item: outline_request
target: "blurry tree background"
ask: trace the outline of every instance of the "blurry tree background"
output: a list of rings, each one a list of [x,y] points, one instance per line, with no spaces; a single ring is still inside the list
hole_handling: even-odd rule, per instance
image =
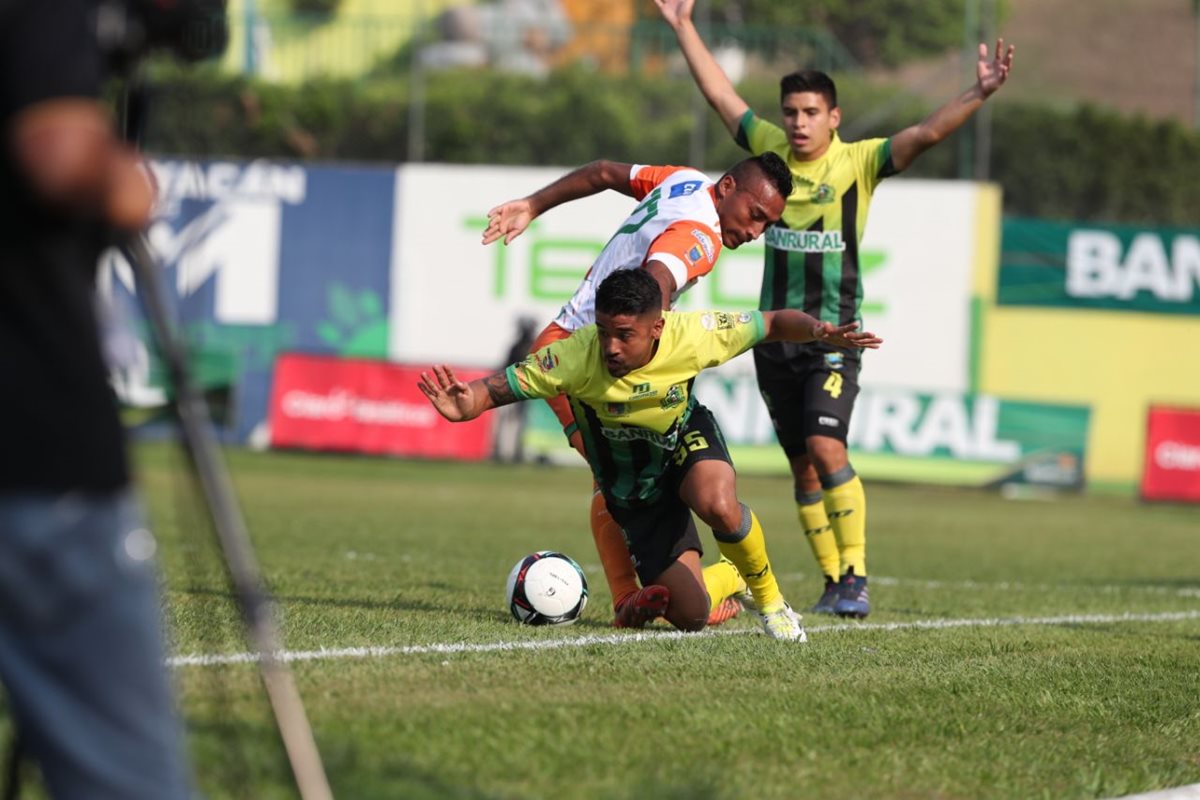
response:
[[[744,156],[697,94],[668,29],[649,0],[493,0],[472,4],[411,0],[406,18],[379,0],[344,0],[316,17],[258,0],[250,15],[245,0],[233,0],[234,39],[223,62],[185,72],[163,63],[150,69],[150,113],[145,144],[149,152],[190,157],[282,158],[392,162],[408,161],[572,166],[600,157],[633,162],[688,163],[716,172]],[[1180,117],[1177,88],[1169,113],[1150,114],[1132,105],[1140,98],[1152,102],[1163,84],[1188,86],[1195,74],[1195,21],[1190,0],[1143,0],[1142,15],[1126,24],[1174,38],[1175,50],[1137,49],[1135,55],[1162,80],[1138,83],[1135,67],[1127,62],[1100,75],[1085,69],[1074,85],[1095,85],[1090,94],[1071,98],[1052,80],[1105,43],[1057,38],[1029,14],[1096,14],[1096,26],[1122,11],[1118,0],[818,0],[798,4],[760,0],[698,0],[697,19],[716,55],[751,106],[768,120],[777,118],[779,76],[802,65],[826,69],[838,80],[844,139],[888,135],[916,122],[973,81],[973,44],[1009,27],[1034,41],[1018,47],[1015,77],[987,106],[986,128],[971,124],[918,161],[910,176],[950,178],[983,174],[1004,188],[1006,213],[1056,219],[1195,225],[1200,207],[1200,135]],[[1063,66],[1060,51],[1084,47]]]

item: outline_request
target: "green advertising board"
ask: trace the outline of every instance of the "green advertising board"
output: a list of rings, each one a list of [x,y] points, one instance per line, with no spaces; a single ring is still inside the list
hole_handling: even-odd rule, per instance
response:
[[[1036,221],[1026,219],[1007,218],[1003,221],[1000,268],[998,272],[997,301],[1000,306],[1039,306],[1200,315],[1200,230]]]

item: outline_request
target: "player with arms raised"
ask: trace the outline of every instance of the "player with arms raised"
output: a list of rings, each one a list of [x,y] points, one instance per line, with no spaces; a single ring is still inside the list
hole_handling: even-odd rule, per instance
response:
[[[760,309],[800,308],[819,319],[839,324],[860,321],[862,289],[858,250],[872,193],[881,181],[906,169],[918,156],[960,127],[1007,79],[1015,51],[998,40],[994,56],[980,44],[976,84],[926,118],[890,137],[845,143],[836,135],[841,119],[834,82],[823,71],[803,70],[781,78],[782,128],[754,114],[705,47],[691,19],[694,0],[655,0],[665,20],[671,25],[697,85],[740,146],[754,154],[773,152],[785,159],[796,184],[780,224],[768,230]],[[759,386],[793,473],[799,519],[827,582],[814,611],[864,618],[870,611],[867,587],[865,493],[847,455],[846,434],[858,390],[859,353],[822,342],[807,344],[776,342],[755,347],[755,363]]]

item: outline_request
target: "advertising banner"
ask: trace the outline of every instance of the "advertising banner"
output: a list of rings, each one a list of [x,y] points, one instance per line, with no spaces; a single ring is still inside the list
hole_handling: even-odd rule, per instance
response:
[[[612,190],[550,209],[507,247],[499,243],[484,247],[480,242],[488,209],[510,199],[521,197],[562,176],[569,170],[408,164],[400,170],[396,209],[396,248],[393,259],[389,358],[407,363],[454,362],[499,368],[522,316],[537,320],[539,328],[552,319],[576,288],[589,267],[636,202]],[[864,286],[863,314],[867,328],[887,338],[887,357],[874,360],[869,380],[880,385],[916,386],[929,391],[967,391],[971,335],[971,280],[976,250],[978,197],[990,188],[968,183],[898,179],[885,181],[876,194],[860,255]],[[734,310],[757,308],[764,254],[761,241],[722,253],[715,269],[680,299],[680,309],[716,308]]]
[[[491,455],[492,415],[464,423],[449,423],[434,409],[417,387],[421,369],[384,362],[302,354],[284,354],[277,359],[270,401],[270,443],[273,447],[466,460],[481,460]],[[483,371],[455,368],[456,376],[465,381],[487,376]]]
[[[1200,503],[1200,408],[1183,408],[1152,406],[1149,410],[1143,474],[1141,484],[1141,496],[1148,500],[1186,501]]]
[[[985,395],[867,387],[858,396],[847,439],[856,471],[868,478],[927,482],[979,487],[1026,484],[1070,490],[1083,488],[1090,416],[1088,407],[1025,402]],[[780,472],[789,469],[757,387],[752,361],[739,359],[697,376],[695,397],[713,412],[727,441],[737,469],[750,472]],[[539,402],[529,417],[526,452],[534,457],[568,463],[582,463],[567,444],[555,416]],[[871,352],[865,356],[871,361],[882,356]]]
[[[1002,251],[996,298],[999,305],[1039,306],[1200,315],[1200,230],[1036,221],[1016,218],[1003,220]]]
[[[181,332],[202,369],[204,385],[230,398],[228,437],[242,442],[264,437],[271,369],[278,352],[290,350],[368,357],[386,356],[395,174],[393,169],[307,166],[263,161],[246,162],[153,160],[151,166],[159,188],[159,203],[147,237],[163,265],[163,283]],[[131,269],[119,254],[111,250],[102,260],[99,285],[117,309],[125,310],[142,342],[116,371],[113,383],[126,405],[153,406],[165,400],[163,375],[139,315]]]

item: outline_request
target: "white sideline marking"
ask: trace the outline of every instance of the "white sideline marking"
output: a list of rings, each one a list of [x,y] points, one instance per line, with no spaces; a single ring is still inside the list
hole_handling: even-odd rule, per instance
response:
[[[954,581],[913,579],[874,575],[869,576],[872,584],[894,586],[915,586],[931,589],[983,589],[997,591],[1048,592],[1055,591],[1096,592],[1104,594],[1135,593],[1145,593],[1164,596],[1200,597],[1200,588],[1172,588],[1157,586],[1149,586],[1102,584],[1095,585],[1079,584],[1032,584],[1010,581],[989,582],[969,580]],[[808,573],[797,572],[776,576],[786,580],[811,579],[818,576]]]
[[[676,631],[657,631],[634,633],[618,633],[546,640],[473,644],[469,643],[343,648],[306,651],[280,651],[277,655],[278,660],[285,662],[362,658],[378,658],[403,655],[482,653],[502,651],[545,650],[603,645],[617,645],[637,642],[754,633],[760,629],[754,627],[687,633]],[[1124,622],[1168,622],[1200,619],[1200,610],[1194,611],[1137,614],[1129,613],[1113,615],[1069,615],[1046,617],[1022,617],[967,619],[950,619],[884,623],[848,623],[816,626],[805,629],[810,633],[829,633],[982,627],[999,627],[1029,625],[1076,625]],[[258,662],[259,654],[244,652],[229,654],[197,654],[168,658],[167,665],[171,667],[231,665]]]
[[[1200,784],[1192,784],[1154,792],[1123,796],[1113,800],[1200,800]]]

